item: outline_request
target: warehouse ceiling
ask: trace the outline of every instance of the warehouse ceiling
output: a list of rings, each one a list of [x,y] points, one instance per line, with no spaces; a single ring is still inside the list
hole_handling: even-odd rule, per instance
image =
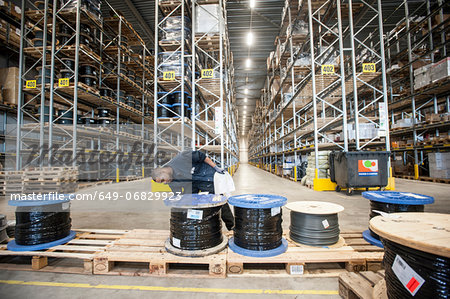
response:
[[[257,100],[260,99],[261,91],[264,85],[267,74],[266,69],[266,62],[270,52],[274,50],[274,44],[275,38],[279,31],[284,1],[272,0],[256,0],[254,9],[249,7],[249,0],[227,0],[227,20],[229,37],[234,60],[235,76],[236,101],[238,108],[240,133],[246,135],[251,127],[251,121]],[[247,36],[250,29],[252,33],[254,42],[251,46],[247,46]],[[246,60],[251,59],[251,64],[249,68],[246,67]],[[248,102],[243,102],[246,97]],[[248,94],[245,93],[247,88]],[[245,110],[248,112],[244,115]]]

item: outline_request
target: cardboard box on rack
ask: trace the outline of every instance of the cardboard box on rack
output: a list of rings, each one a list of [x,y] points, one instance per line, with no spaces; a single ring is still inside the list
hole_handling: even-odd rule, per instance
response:
[[[434,64],[431,68],[431,79],[433,83],[446,78],[450,76],[450,57],[448,57]]]
[[[15,67],[8,68],[0,68],[0,86],[2,86],[3,92],[3,101],[9,103],[14,104],[18,104],[18,94],[20,86],[19,85],[19,68]]]

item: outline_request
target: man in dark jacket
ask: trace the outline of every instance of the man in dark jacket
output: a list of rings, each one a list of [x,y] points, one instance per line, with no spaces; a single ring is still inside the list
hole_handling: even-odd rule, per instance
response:
[[[219,167],[208,157],[203,153],[199,151],[194,151],[188,150],[180,153],[175,157],[164,167],[154,169],[151,176],[154,182],[168,184],[173,192],[180,192],[185,194],[189,194],[201,192],[207,192],[214,195],[214,174],[217,172],[221,174],[225,174],[225,170]],[[221,210],[221,216],[228,230],[232,230],[234,226],[234,217],[228,204],[224,204]]]

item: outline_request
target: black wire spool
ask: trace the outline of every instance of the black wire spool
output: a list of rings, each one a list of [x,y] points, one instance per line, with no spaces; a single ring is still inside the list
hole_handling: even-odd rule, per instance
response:
[[[131,107],[134,108],[135,106],[135,97],[132,95],[127,95],[126,98],[126,104]]]
[[[201,250],[215,247],[222,243],[223,239],[222,232],[222,226],[220,216],[221,205],[216,207],[206,208],[195,208],[191,209],[183,208],[171,208],[170,229],[170,244],[175,247],[184,250]],[[192,219],[191,214],[193,210],[203,215],[197,219]]]
[[[115,65],[113,63],[109,62],[105,62],[104,64],[103,62],[103,71],[105,74],[109,74],[113,72],[114,68]]]
[[[384,256],[383,261],[385,269],[385,278],[388,298],[392,299],[415,298],[450,298],[450,241],[450,229],[449,224],[450,218],[449,214],[410,212],[408,213],[394,213],[387,216],[377,216],[370,220],[370,228],[378,234],[384,247]]]
[[[92,32],[91,26],[90,25],[85,23],[81,23],[80,26],[80,32],[83,33],[87,34],[87,35],[91,36]]]
[[[135,109],[141,110],[142,106],[142,102],[141,100],[136,98],[135,101]]]
[[[65,34],[68,35],[72,35],[73,31],[74,32],[72,28],[68,25],[64,23],[62,23],[61,25],[60,23],[59,29],[59,33]]]
[[[61,60],[63,64],[62,67],[64,69],[68,69],[74,71],[75,69],[75,60],[71,58],[62,58]]]
[[[97,77],[98,73],[97,68],[95,65],[89,64],[82,64],[80,67],[80,74],[83,75],[89,75]]]
[[[81,117],[81,120],[82,124],[87,125],[91,125],[96,124],[96,122],[95,118],[89,117]]]
[[[172,113],[169,109],[172,109],[172,105],[168,104],[157,104],[157,112],[158,118],[167,118],[172,117],[173,114]]]
[[[69,236],[71,225],[70,210],[64,205],[68,205],[68,203],[55,203],[57,204],[34,206],[19,206],[16,210],[15,242],[17,245],[28,246],[52,242]]]
[[[103,126],[107,126],[113,124],[113,121],[114,119],[110,117],[99,117],[98,119],[97,117],[97,121],[96,123],[101,125]]]
[[[247,256],[260,257],[267,257],[279,255],[286,251],[287,247],[287,241],[283,238],[282,221],[282,211],[281,207],[286,203],[287,199],[283,196],[264,194],[244,194],[230,197],[228,201],[234,208],[235,222],[234,235],[229,241],[229,245],[230,249],[239,254]]]
[[[108,97],[112,98],[113,96],[113,90],[111,88],[107,87],[104,87],[100,88],[100,95],[104,97]]]
[[[82,45],[90,46],[90,45],[93,41],[92,37],[88,34],[81,32],[79,38],[81,46]]]
[[[35,76],[36,82],[36,84],[40,85],[42,83],[42,79],[41,75],[37,75],[39,76]],[[48,84],[51,83],[51,77],[49,76],[45,76],[44,82],[46,83],[44,84]]]
[[[100,117],[108,117],[106,118],[110,117],[111,111],[111,109],[102,107],[101,108],[97,108],[99,118]]]
[[[234,241],[236,245],[249,250],[261,251],[270,250],[279,247],[282,243],[282,229],[281,225],[282,221],[282,211],[273,217],[271,213],[271,208],[265,209],[251,209],[236,207],[234,209],[235,218]]]
[[[6,215],[0,214],[0,243],[2,243],[8,239],[7,231],[7,227],[8,227]]]
[[[92,87],[96,88],[97,86],[98,80],[97,82],[97,77],[90,75],[81,75],[80,77],[80,81],[85,84],[91,87]]]
[[[73,111],[65,110],[59,110],[57,116],[58,114],[58,118],[59,117],[57,121],[58,124],[65,124],[65,125],[69,124],[73,124]]]
[[[338,213],[344,210],[342,206],[332,203],[315,201],[300,201],[289,203],[286,207],[291,210],[290,217],[291,215],[290,236],[291,240],[298,243],[311,246],[327,246],[335,244],[339,241],[339,236],[340,232],[338,218]]]

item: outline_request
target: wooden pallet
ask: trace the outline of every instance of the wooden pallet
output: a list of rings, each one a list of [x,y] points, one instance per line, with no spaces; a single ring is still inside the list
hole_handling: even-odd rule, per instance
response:
[[[72,273],[93,274],[93,260],[95,253],[104,251],[107,246],[127,232],[126,230],[105,230],[101,229],[93,230],[87,230],[81,229],[76,231],[78,237],[63,245],[59,245],[46,250],[17,252],[7,250],[7,244],[0,245],[0,269],[7,270],[19,270],[66,273]]]
[[[78,184],[78,189],[83,189],[92,187],[97,186],[105,185],[108,184],[112,184],[113,182],[113,180],[103,180],[101,181],[87,182],[83,182]]]
[[[450,179],[439,178],[435,178],[429,177],[419,176],[418,180],[420,181],[424,181],[438,183],[450,184]],[[399,175],[393,175],[398,178],[413,180],[416,180],[414,176],[412,175],[403,175],[397,174]]]
[[[385,276],[384,271],[378,271],[377,273],[369,271],[365,272],[355,273],[350,272],[348,273],[344,273],[339,276],[339,294],[342,298],[347,299],[354,299],[358,298],[365,299],[387,299]]]
[[[129,276],[159,276],[202,277],[226,277],[226,263],[227,249],[217,254],[197,258],[177,256],[169,253],[165,250],[164,244],[169,235],[169,231],[161,230],[135,229],[125,234],[119,239],[113,242],[102,252],[96,254],[94,258],[94,274],[124,275]]]
[[[369,244],[362,237],[362,232],[343,232],[339,242],[335,245],[328,247],[313,247],[295,243],[287,238],[289,246],[286,252],[278,256],[266,258],[261,258],[249,257],[241,255],[229,250],[227,257],[227,269],[228,275],[246,276],[273,275],[291,275],[335,277],[342,273],[347,271],[356,272],[368,270],[377,270],[381,269],[381,264],[384,254],[383,249]]]

